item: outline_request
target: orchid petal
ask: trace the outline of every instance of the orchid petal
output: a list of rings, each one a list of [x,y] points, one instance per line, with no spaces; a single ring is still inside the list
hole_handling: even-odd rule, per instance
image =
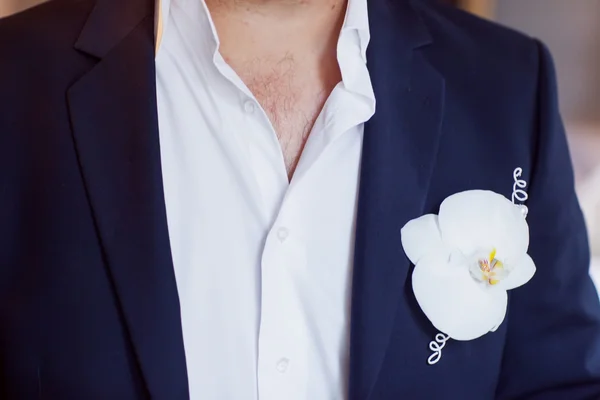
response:
[[[503,196],[490,191],[476,190],[470,190],[452,195],[443,201],[440,207],[439,220],[439,226],[443,240],[447,245],[457,248],[466,255],[470,255],[482,250],[489,251],[495,248],[498,259],[507,264],[520,260],[527,251],[529,243],[529,232],[527,223],[520,209]]]
[[[500,281],[497,285],[499,289],[508,290],[516,288],[525,284],[532,278],[536,271],[536,267],[532,259],[529,255],[525,254],[518,263],[514,265],[507,277]]]
[[[504,311],[498,314],[498,318],[495,324],[490,330],[490,332],[495,332],[500,326],[504,320],[506,315],[507,309],[507,303],[505,307],[504,305]],[[499,292],[503,292],[506,296],[506,302],[508,298],[506,291],[502,291],[502,290]]]
[[[442,253],[424,256],[417,264],[412,275],[412,283],[415,296],[421,308],[435,328],[448,335],[455,340],[471,340],[483,336],[501,323],[506,312],[507,302],[507,293],[503,290],[488,290],[473,279],[470,274],[467,266],[456,268],[448,264],[448,257]]]
[[[438,225],[438,216],[433,214],[429,214],[410,221],[401,229],[401,239],[402,245],[407,256],[413,264],[417,264],[422,257],[429,253],[439,251],[443,245],[440,232]]]

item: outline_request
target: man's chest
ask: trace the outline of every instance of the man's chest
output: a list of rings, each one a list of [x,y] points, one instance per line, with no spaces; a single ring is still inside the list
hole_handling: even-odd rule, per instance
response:
[[[279,141],[287,173],[291,178],[300,158],[305,144],[334,86],[337,82],[336,77],[329,82],[319,78],[311,73],[298,68],[293,61],[285,60],[258,68],[249,67],[244,64],[234,67],[240,78],[251,92],[262,109]]]

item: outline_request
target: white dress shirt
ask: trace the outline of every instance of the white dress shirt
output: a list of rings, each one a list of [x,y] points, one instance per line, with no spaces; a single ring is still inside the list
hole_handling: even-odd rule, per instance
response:
[[[219,40],[204,0],[162,0],[157,50],[156,71],[162,168],[169,233],[181,309],[182,328],[191,398],[249,400],[343,399],[346,395],[354,226],[364,122],[374,114],[375,102],[365,58],[369,36],[366,0],[350,0],[337,48],[338,59],[343,79],[333,90],[309,137],[291,183],[288,179],[281,148],[273,126],[254,96],[219,54]]]

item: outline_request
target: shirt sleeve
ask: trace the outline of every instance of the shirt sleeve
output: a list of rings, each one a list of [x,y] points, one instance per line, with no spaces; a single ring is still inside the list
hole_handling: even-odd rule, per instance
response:
[[[589,275],[590,256],[585,224],[575,191],[573,171],[564,129],[558,109],[556,75],[552,58],[547,48],[537,40],[536,47],[539,54],[537,106],[537,120],[535,166],[531,177],[528,205],[529,210],[530,244],[529,252],[537,266],[537,273],[528,284],[509,293],[508,329],[501,374],[497,389],[497,399],[560,400],[600,399],[600,307],[598,293]]]

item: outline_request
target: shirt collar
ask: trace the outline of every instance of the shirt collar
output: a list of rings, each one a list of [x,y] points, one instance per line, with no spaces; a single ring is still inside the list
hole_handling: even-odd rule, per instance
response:
[[[354,30],[358,32],[361,50],[363,59],[366,59],[366,50],[370,39],[369,24],[367,6],[367,0],[348,0],[347,9],[342,31],[349,30]],[[155,5],[155,39],[156,53],[158,53],[164,33],[168,23],[171,0],[156,0]]]
[[[359,42],[362,58],[366,63],[366,51],[370,40],[369,19],[368,17],[367,0],[348,0],[345,20],[341,31],[352,30],[357,31],[359,38]]]

